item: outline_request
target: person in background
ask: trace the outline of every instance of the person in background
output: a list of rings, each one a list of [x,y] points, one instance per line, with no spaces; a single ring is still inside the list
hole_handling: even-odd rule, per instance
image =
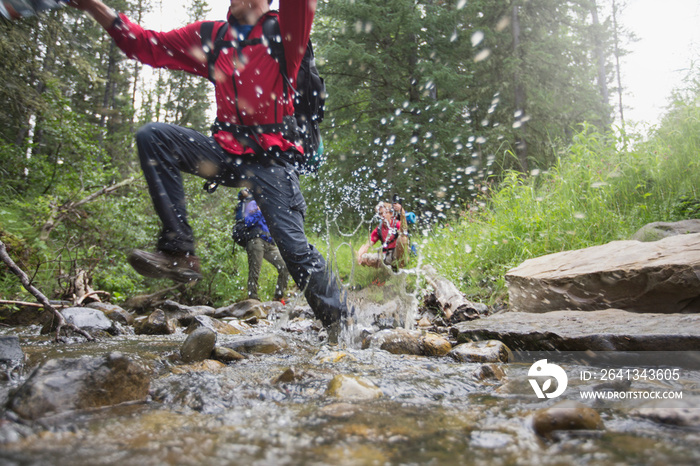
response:
[[[363,245],[358,252],[358,264],[378,268],[383,264],[396,269],[396,254],[397,240],[400,236],[401,226],[400,222],[395,219],[395,214],[391,204],[387,202],[381,202],[374,208],[380,219],[380,224],[371,232],[368,242]],[[380,252],[374,253],[369,252],[371,247],[381,240],[382,244],[382,248]]]
[[[274,294],[274,300],[283,302],[284,295],[289,277],[289,273],[270,234],[267,224],[256,202],[248,189],[244,188],[238,194],[239,201],[240,215],[237,208],[237,225],[242,222],[244,242],[248,260],[248,279],[247,286],[249,299],[259,300],[258,285],[263,259],[272,264],[277,269],[278,278]]]
[[[415,224],[416,217],[413,212],[406,212],[403,206],[404,204],[404,200],[400,198],[398,194],[393,194],[392,207],[394,211],[394,218],[400,223],[401,227],[400,235],[397,241],[396,254],[397,262],[399,267],[405,267],[409,261],[409,253],[415,253],[416,249],[414,245],[411,244],[410,235],[408,228],[408,224]]]
[[[303,148],[286,135],[285,124],[294,114],[293,92],[284,92],[287,85],[294,86],[309,39],[316,7],[316,0],[280,0],[279,13],[271,11],[268,0],[231,0],[226,18],[229,26],[224,32],[223,43],[239,44],[221,51],[210,69],[204,45],[223,29],[217,29],[210,39],[202,37],[203,21],[195,22],[168,32],[146,30],[123,14],[118,14],[100,0],[70,0],[69,6],[88,12],[108,33],[127,56],[154,67],[181,70],[214,81],[217,115],[212,137],[188,128],[159,122],[147,124],[136,133],[138,153],[154,207],[162,223],[162,229],[155,252],[133,250],[128,261],[139,274],[153,278],[168,278],[182,283],[202,279],[199,257],[195,253],[194,235],[188,219],[182,173],[189,173],[226,187],[246,187],[251,190],[291,275],[316,316],[328,331],[329,340],[337,341],[342,320],[348,318],[348,305],[337,280],[321,254],[306,238],[304,227],[306,204],[300,189],[298,166],[303,160]],[[269,54],[263,32],[263,23],[272,16],[278,22],[285,60],[281,63]],[[280,63],[284,64],[289,82],[282,78]]]

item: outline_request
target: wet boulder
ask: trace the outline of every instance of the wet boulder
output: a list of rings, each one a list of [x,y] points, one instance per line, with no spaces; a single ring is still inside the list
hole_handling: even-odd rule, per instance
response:
[[[340,374],[333,377],[328,386],[326,391],[326,395],[347,400],[367,400],[379,398],[383,395],[382,390],[370,381],[361,377]]]
[[[243,355],[232,349],[218,346],[214,348],[212,354],[212,358],[225,364],[246,359],[246,356]]]
[[[684,399],[668,400],[655,400],[647,402],[632,411],[631,414],[637,417],[648,419],[661,424],[700,429],[700,396],[692,397],[693,396]]]
[[[109,319],[101,310],[85,307],[70,307],[60,311],[67,324],[72,324],[94,336],[105,335],[103,334],[116,335],[120,333],[120,328],[115,321]],[[41,331],[42,334],[47,334],[56,330],[58,323],[56,319],[53,319],[43,327]]]
[[[99,310],[109,319],[123,325],[128,325],[130,326],[134,324],[134,316],[130,313],[119,306],[111,303],[93,302],[86,306],[90,308]]]
[[[421,340],[423,348],[423,354],[426,356],[438,356],[438,357],[447,355],[452,349],[451,343],[443,336],[433,333],[427,333],[422,336]]]
[[[24,353],[21,348],[18,336],[11,335],[13,336],[0,336],[0,380],[3,380],[16,369],[20,369],[24,363],[25,357]]]
[[[639,314],[616,309],[598,311],[556,311],[544,313],[502,312],[480,319],[456,324],[453,329],[453,335],[459,342],[467,341],[497,339],[504,342],[511,350],[539,351],[658,351],[662,348],[666,351],[693,351],[700,347],[700,314]]]
[[[214,314],[215,308],[208,306],[187,306],[171,300],[166,300],[158,307],[164,311],[166,318],[178,321],[181,325],[186,326],[190,324],[195,317],[200,316],[210,316]]]
[[[270,354],[279,352],[284,350],[289,346],[286,340],[282,336],[272,334],[259,337],[243,338],[225,342],[220,344],[220,346],[242,353],[257,353]]]
[[[104,407],[132,401],[143,401],[147,398],[150,382],[150,371],[119,353],[113,353],[100,357],[88,357],[64,359],[51,359],[38,367],[9,399],[7,407],[24,419],[35,420],[43,417],[68,411]]]
[[[497,340],[489,340],[485,341],[478,341],[463,343],[455,346],[447,355],[459,362],[476,363],[489,363],[508,362],[512,357],[510,349],[502,342]]]
[[[420,331],[412,331],[401,328],[394,329],[386,329],[370,335],[365,338],[362,345],[363,349],[376,348],[387,351],[393,354],[423,355],[423,344]]]
[[[234,317],[243,320],[245,320],[256,317],[256,318],[263,319],[267,317],[267,313],[265,309],[265,305],[260,301],[253,299],[247,299],[225,307],[219,308],[215,310],[213,316],[220,319],[224,317]]]
[[[185,333],[190,333],[200,328],[207,328],[212,330],[217,333],[225,335],[234,335],[242,333],[242,331],[230,324],[209,316],[201,315],[193,317],[193,318],[188,326],[185,330]]]
[[[491,379],[492,380],[502,380],[506,377],[506,373],[503,368],[499,365],[493,364],[481,364],[473,373],[473,377],[478,380],[482,381]]]
[[[600,430],[604,429],[604,424],[600,416],[596,410],[578,402],[567,400],[558,403],[550,407],[538,410],[534,414],[532,418],[532,426],[535,432],[540,436],[546,438],[551,438],[553,433],[557,431],[578,430]]]
[[[215,331],[207,327],[199,327],[190,333],[183,344],[180,349],[180,354],[183,362],[188,363],[201,361],[205,359],[209,359],[216,344],[217,335]]]
[[[603,245],[577,250],[560,252],[528,260],[506,273],[511,309],[523,312],[544,312],[564,310],[576,310],[589,311],[613,308],[642,313],[700,313],[700,277],[696,272],[700,267],[700,233],[671,236],[655,242],[616,241]]]
[[[173,319],[168,319],[163,310],[158,309],[152,313],[147,317],[136,320],[134,327],[134,332],[139,335],[167,335],[174,334],[177,329],[177,321]]]

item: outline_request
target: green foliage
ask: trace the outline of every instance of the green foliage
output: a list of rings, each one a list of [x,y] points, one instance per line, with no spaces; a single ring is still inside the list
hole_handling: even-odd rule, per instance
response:
[[[700,132],[700,120],[697,108],[677,104],[653,138],[647,142],[626,140],[599,133],[587,127],[574,136],[572,144],[560,153],[557,163],[552,169],[526,177],[511,171],[484,196],[461,213],[459,221],[449,227],[430,231],[423,242],[424,262],[437,264],[437,268],[456,283],[471,297],[492,303],[506,301],[504,273],[527,259],[565,250],[577,249],[628,238],[645,224],[656,221],[672,221],[697,217],[699,204],[696,188],[700,182],[700,173],[697,169],[697,136]],[[629,151],[619,150],[629,142],[635,149]]]
[[[318,60],[328,88],[326,121],[323,126],[328,162],[321,172],[320,181],[309,186],[312,200],[325,202],[323,212],[349,229],[348,209],[365,216],[374,203],[398,193],[407,199],[409,209],[434,222],[444,223],[448,212],[474,199],[483,180],[506,169],[520,168],[520,161],[512,155],[519,141],[525,142],[531,166],[546,168],[554,162],[551,144],[569,144],[577,126],[585,121],[608,122],[611,108],[603,102],[596,82],[597,74],[589,3],[546,0],[523,2],[414,2],[395,0],[380,3],[357,0],[319,3],[314,35]],[[595,37],[604,42],[611,34],[605,25],[597,25]],[[520,27],[517,34],[511,20],[517,7]],[[325,219],[311,215],[311,221],[317,228]],[[516,88],[526,97],[518,103]],[[512,49],[517,35],[518,50]]]

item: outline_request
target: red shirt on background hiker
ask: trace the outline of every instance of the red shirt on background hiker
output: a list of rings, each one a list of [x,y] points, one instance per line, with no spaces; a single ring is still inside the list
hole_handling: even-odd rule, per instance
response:
[[[381,222],[381,226],[374,229],[370,235],[370,241],[374,244],[381,240],[384,253],[389,250],[395,249],[398,236],[401,226],[401,222],[394,219],[392,213],[389,214],[393,217],[389,220],[385,219]]]
[[[368,242],[363,245],[358,252],[358,264],[360,265],[378,268],[382,264],[392,267],[396,267],[395,258],[395,250],[400,231],[400,222],[394,219],[394,213],[391,204],[383,202],[374,207],[381,220],[381,224],[373,230],[370,234]],[[374,253],[370,252],[370,247],[380,241],[382,242],[382,251]]]

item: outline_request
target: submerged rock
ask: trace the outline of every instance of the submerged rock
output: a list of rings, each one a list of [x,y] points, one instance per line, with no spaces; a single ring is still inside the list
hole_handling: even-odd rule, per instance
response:
[[[604,429],[604,424],[600,416],[596,410],[578,402],[567,400],[558,403],[550,407],[539,410],[534,413],[532,420],[532,425],[535,432],[539,435],[546,438],[550,438],[553,432],[564,430],[599,430]]]
[[[354,376],[341,374],[334,377],[330,382],[326,391],[326,395],[348,400],[363,400],[380,398],[383,394],[380,388],[370,381],[363,378]]]
[[[645,403],[631,412],[632,415],[654,421],[662,424],[685,427],[700,428],[700,397],[695,396],[680,400],[656,400]]]
[[[7,407],[23,418],[29,420],[34,420],[50,415],[78,409],[86,409],[110,406],[129,401],[143,401],[147,398],[150,381],[150,374],[148,370],[119,353],[112,353],[102,357],[88,357],[64,359],[51,359],[37,368],[10,399]]]
[[[12,335],[8,336],[0,336],[0,364],[15,364],[23,362],[25,357],[20,345],[19,337]]]
[[[0,380],[5,380],[12,376],[13,372],[21,370],[25,360],[25,355],[20,346],[19,337],[12,335],[14,336],[0,336]]]
[[[614,308],[643,313],[700,313],[700,278],[696,272],[700,267],[700,233],[667,237],[659,241],[647,243],[636,241],[618,241],[579,250],[560,252],[528,260],[506,273],[510,302],[513,310],[524,312],[546,312],[567,309],[588,311]]]
[[[288,347],[287,341],[279,335],[268,335],[260,337],[244,338],[232,341],[228,341],[220,345],[222,346],[239,352],[248,353],[262,353],[269,354],[281,351]]]
[[[389,352],[393,354],[398,354],[423,355],[423,343],[421,340],[421,333],[418,331],[411,331],[400,328],[395,329],[388,329],[382,330],[365,338],[362,345],[363,349],[374,348],[378,348]]]
[[[503,380],[506,376],[504,369],[498,365],[494,364],[483,364],[475,370],[473,374],[474,378],[481,381],[490,379],[497,380]]]
[[[172,374],[187,374],[195,372],[216,372],[221,370],[226,367],[225,364],[219,361],[211,359],[204,359],[206,360],[197,361],[186,365],[174,367],[172,370]]]

